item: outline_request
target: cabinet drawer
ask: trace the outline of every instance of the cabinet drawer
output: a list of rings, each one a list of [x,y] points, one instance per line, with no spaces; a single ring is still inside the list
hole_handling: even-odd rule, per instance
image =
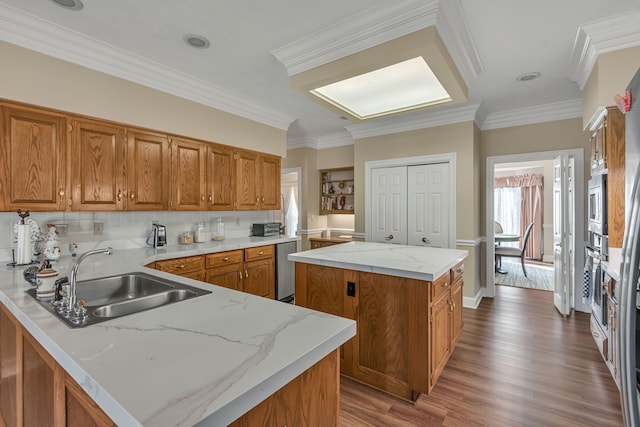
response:
[[[205,264],[207,269],[227,265],[239,263],[243,261],[243,250],[236,250],[234,251],[230,251],[210,254],[206,255],[206,262]]]
[[[464,270],[464,263],[462,262],[454,266],[450,271],[450,282],[453,283],[459,278],[463,276]]]
[[[193,257],[188,257],[159,261],[156,262],[156,269],[166,272],[176,274],[182,274],[187,272],[191,272],[203,269],[204,265],[204,261],[203,256],[191,256]]]
[[[451,281],[450,280],[450,274],[444,274],[431,283],[431,303],[435,302],[438,298],[449,291]]]
[[[248,248],[244,250],[245,256],[245,261],[250,261],[260,259],[269,258],[274,256],[274,245],[268,245],[266,246],[262,246],[258,247]]]

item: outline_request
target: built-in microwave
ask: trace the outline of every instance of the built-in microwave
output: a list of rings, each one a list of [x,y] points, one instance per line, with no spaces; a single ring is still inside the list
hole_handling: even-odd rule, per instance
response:
[[[606,198],[607,174],[601,174],[599,175],[595,175],[589,180],[588,187],[588,230],[599,235],[608,235],[607,218],[607,202]]]

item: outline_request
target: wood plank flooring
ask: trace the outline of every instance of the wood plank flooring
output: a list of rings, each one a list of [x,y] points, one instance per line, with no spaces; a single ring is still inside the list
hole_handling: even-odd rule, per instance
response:
[[[342,377],[341,381],[340,422],[342,427],[369,426],[572,426],[622,426],[621,410],[618,390],[592,339],[589,329],[589,314],[575,313],[565,321],[553,307],[553,293],[543,291],[502,286],[497,286],[495,299],[485,298],[477,310],[464,309],[464,330],[456,348],[431,395],[421,395],[415,404],[405,402]]]

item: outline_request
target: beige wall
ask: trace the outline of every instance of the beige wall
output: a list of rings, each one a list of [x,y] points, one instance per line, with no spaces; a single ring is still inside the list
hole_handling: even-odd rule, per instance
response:
[[[0,41],[0,97],[7,99],[118,122],[259,151],[282,156],[286,155],[286,131],[269,126],[114,77]]]
[[[583,149],[585,154],[584,159],[584,170],[589,171],[590,144],[588,134],[582,130],[582,118],[572,119],[483,131],[481,135],[480,166],[481,171],[480,176],[481,186],[480,195],[481,199],[480,208],[480,234],[485,236],[486,210],[485,190],[486,186],[486,157],[570,149]],[[588,178],[588,173],[585,173],[584,189]]]
[[[474,126],[473,122],[463,123],[382,136],[361,139],[356,141],[354,162],[356,182],[355,189],[356,231],[364,232],[365,207],[364,184],[365,163],[369,161],[451,153],[456,153],[457,170],[456,179],[456,207],[457,211],[456,226],[457,233],[456,238],[470,240],[478,237],[479,220],[478,215],[477,175],[479,170],[476,166],[474,156],[479,150],[476,146]]]
[[[583,128],[587,127],[598,107],[606,107],[615,105],[614,96],[617,94],[623,95],[628,84],[640,66],[640,46],[624,49],[599,55],[595,65],[587,81],[583,90]]]

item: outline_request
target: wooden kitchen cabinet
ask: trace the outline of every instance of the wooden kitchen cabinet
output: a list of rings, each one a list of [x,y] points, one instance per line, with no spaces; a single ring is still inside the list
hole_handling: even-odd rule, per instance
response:
[[[7,426],[47,426],[66,427],[115,426],[108,416],[102,411],[82,388],[72,379],[46,350],[25,330],[5,307],[0,305],[0,420]]]
[[[174,210],[191,210],[202,211],[207,209],[207,201],[205,181],[206,152],[207,144],[202,142],[176,138],[172,138],[170,142],[171,152],[171,199],[169,203],[170,208]]]
[[[0,149],[1,173],[0,184],[1,196],[0,207],[6,211],[14,211],[18,209],[37,211],[58,211],[66,209],[68,193],[66,172],[67,168],[67,121],[64,115],[39,109],[8,104],[2,104],[1,108],[2,118],[2,127],[0,139]]]
[[[266,245],[247,249],[222,252],[206,255],[206,282],[225,287],[272,299],[275,299],[275,245]]]
[[[462,325],[462,305],[454,310],[452,300],[460,301],[462,294],[462,263],[455,267],[460,271],[456,273],[449,272],[432,282],[296,262],[296,304],[305,307],[355,320],[357,324],[357,335],[341,347],[341,373],[372,386],[408,400],[415,400],[420,393],[430,393],[446,364],[454,347]],[[451,288],[451,274],[455,274],[456,286]]]
[[[213,210],[230,211],[234,209],[235,198],[236,194],[236,184],[234,166],[234,155],[233,150],[229,147],[217,144],[210,144],[207,150],[206,158],[207,158],[206,174],[207,196],[208,209]]]
[[[590,164],[592,175],[607,173],[607,214],[609,247],[621,249],[625,226],[624,220],[625,216],[625,116],[616,106],[608,107],[600,120],[593,125],[591,132],[591,145],[592,151]]]
[[[163,134],[133,129],[127,129],[127,149],[128,163],[127,172],[128,176],[127,203],[127,210],[131,211],[142,210],[168,210],[169,204],[170,184],[169,180],[170,172],[170,154],[168,137]]]
[[[170,259],[168,260],[156,261],[155,266],[156,269],[162,271],[197,280],[204,281],[204,259],[202,255],[194,256]]]
[[[236,194],[236,204],[235,208],[238,210],[278,210],[281,206],[280,183],[280,158],[246,150],[236,150],[234,154],[235,160]]]
[[[74,119],[71,123],[71,150],[70,154],[71,174],[71,206],[73,211],[123,211],[126,207],[126,151],[125,128],[97,121]]]
[[[243,280],[244,272],[243,270],[244,250],[236,250],[205,255],[205,261],[206,271],[205,282],[240,291],[243,291]]]

